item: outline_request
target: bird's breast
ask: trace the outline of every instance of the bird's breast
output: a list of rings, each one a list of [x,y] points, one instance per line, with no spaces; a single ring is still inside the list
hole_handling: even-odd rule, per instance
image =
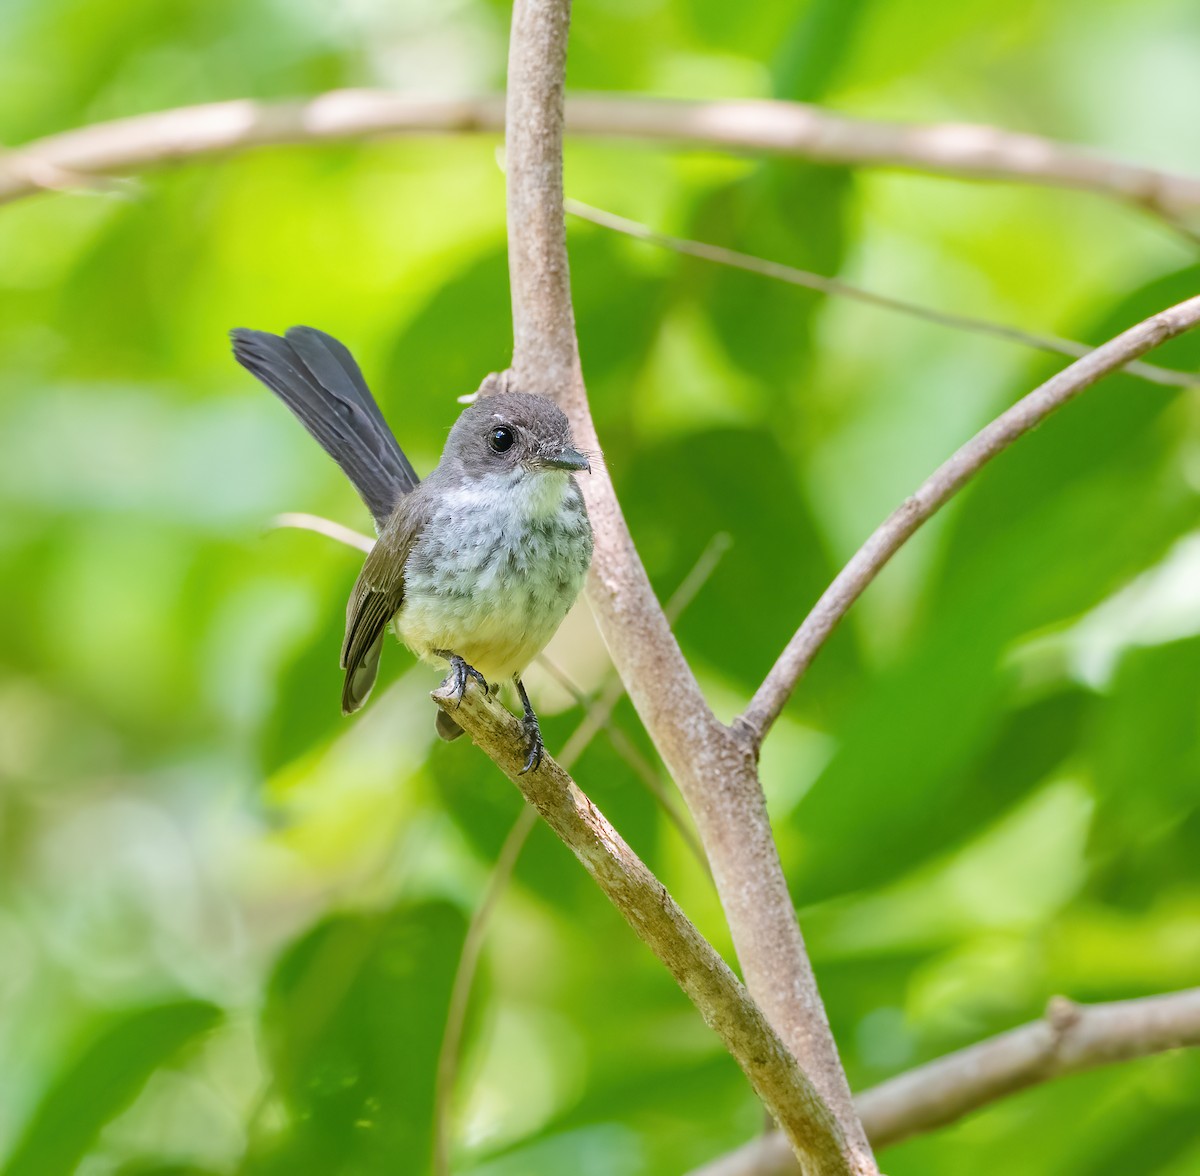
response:
[[[482,487],[474,485],[443,496],[406,562],[404,601],[396,621],[399,635],[419,657],[435,661],[435,649],[458,653],[493,683],[522,672],[555,632],[581,590],[592,554],[592,536],[581,494],[573,480],[564,474],[536,473]]]

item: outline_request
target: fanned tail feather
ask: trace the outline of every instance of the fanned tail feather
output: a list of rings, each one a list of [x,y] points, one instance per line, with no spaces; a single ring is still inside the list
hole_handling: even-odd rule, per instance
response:
[[[384,419],[352,355],[338,340],[312,327],[292,327],[283,337],[258,330],[238,329],[230,331],[236,360],[276,393],[348,477],[368,507],[378,527],[383,526],[401,496],[416,488],[419,480]]]

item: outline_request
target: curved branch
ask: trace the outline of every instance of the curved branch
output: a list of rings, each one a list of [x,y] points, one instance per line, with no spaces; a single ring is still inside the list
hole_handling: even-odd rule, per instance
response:
[[[1100,378],[1200,323],[1199,295],[1159,313],[1115,337],[1039,386],[981,430],[928,478],[866,541],[818,600],[768,674],[743,715],[735,723],[757,750],[805,671],[843,616],[906,540],[990,460]]]
[[[1170,994],[1087,1006],[1058,997],[1051,1001],[1044,1018],[953,1053],[869,1089],[856,1097],[861,1116],[873,1144],[880,1148],[948,1124],[998,1099],[1065,1075],[1186,1046],[1200,1046],[1200,987]],[[777,1133],[756,1140],[694,1172],[691,1176],[798,1176],[799,1168]]]
[[[727,965],[690,922],[665,889],[563,769],[547,754],[537,770],[523,774],[524,742],[522,723],[472,684],[458,707],[452,690],[445,684],[431,695],[500,768],[575,855],[632,928],[654,952],[743,1069],[759,1097],[779,1123],[800,1160],[815,1173],[848,1176],[852,1173],[839,1127],[821,1097]]]
[[[688,804],[707,855],[749,990],[770,1024],[831,1111],[840,1130],[825,1143],[839,1152],[841,1168],[865,1175],[877,1172],[854,1107],[804,945],[773,837],[753,754],[743,740],[713,716],[659,605],[632,540],[604,463],[582,482],[595,537],[595,550],[587,597],[613,661],[646,728]],[[586,450],[600,450],[582,377],[571,302],[562,189],[563,80],[570,0],[515,0],[509,62],[507,168],[509,249],[515,341],[513,364],[516,387],[553,397],[569,415],[577,442]]]
[[[750,100],[699,102],[584,95],[567,100],[566,126],[570,135],[672,142],[683,146],[768,152],[825,163],[862,167],[892,167],[974,180],[1000,180],[1088,191],[1144,208],[1174,222],[1200,210],[1200,178],[1154,169],[1042,138],[981,125],[892,123],[849,118],[807,104]],[[55,135],[0,154],[0,203],[47,190],[87,186],[98,178],[195,158],[267,146],[342,141],[360,138],[436,133],[498,133],[504,126],[503,96],[458,99],[412,98],[381,91],[346,89],[295,102],[228,101],[180,108],[101,123]]]

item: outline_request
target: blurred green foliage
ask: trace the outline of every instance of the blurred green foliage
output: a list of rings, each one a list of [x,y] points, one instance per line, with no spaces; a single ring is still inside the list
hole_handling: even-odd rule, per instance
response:
[[[51,194],[0,210],[0,1156],[5,1176],[323,1176],[428,1170],[436,1061],[462,936],[520,800],[471,746],[434,741],[429,673],[389,649],[380,694],[353,723],[338,716],[336,663],[344,602],[359,556],[315,535],[266,529],[275,512],[304,509],[367,528],[366,511],[293,420],[229,358],[227,329],[318,324],[353,348],[418,470],[431,468],[461,395],[510,357],[502,182],[491,139],[438,139],[263,152],[134,178],[111,193]],[[1121,377],[1108,380],[1003,457],[896,560],[825,649],[764,749],[763,768],[780,844],[845,1063],[857,1088],[1038,1014],[1051,993],[1114,1000],[1200,980],[1200,424],[1193,397]],[[718,531],[734,544],[677,628],[722,717],[735,715],[837,566],[938,460],[1057,366],[1043,357],[715,268],[572,223],[570,241],[581,347],[606,456],[655,587],[665,599]],[[831,0],[734,6],[712,0],[577,0],[569,84],[684,97],[796,97],[875,117],[992,121],[1199,172],[1200,16],[1190,0],[939,3]],[[490,924],[452,1110],[456,1171],[473,1176],[649,1176],[682,1172],[759,1131],[762,1115],[735,1066],[560,844],[538,827]],[[664,229],[851,278],[918,301],[1098,341],[1200,286],[1193,250],[1157,223],[1086,195],[598,142],[568,144],[567,192]],[[260,1],[7,0],[0,52],[0,142],[11,144],[99,119],[200,101],[378,84],[412,92],[483,91],[502,84],[508,5],[495,0],[338,6]],[[1197,1173],[1200,1060],[1177,1054],[1059,1081],[885,1153],[890,1175]],[[577,764],[577,777],[730,959],[732,952],[710,884],[628,757],[602,735]],[[603,645],[581,609],[550,653],[585,692],[605,675]],[[550,674],[529,675],[552,748],[562,745],[581,712]],[[1200,367],[1200,338],[1163,348],[1162,363]],[[654,763],[631,706],[620,705],[614,723]]]

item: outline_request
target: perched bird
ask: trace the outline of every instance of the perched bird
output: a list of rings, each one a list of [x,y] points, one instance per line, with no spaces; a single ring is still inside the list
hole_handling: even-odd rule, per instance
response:
[[[454,423],[437,467],[421,482],[386,423],[349,351],[333,337],[310,327],[293,327],[283,336],[241,328],[231,332],[235,358],[279,396],[349,478],[373,515],[379,536],[350,594],[340,663],[345,672],[341,710],[348,715],[363,706],[375,682],[384,634],[389,625],[421,660],[449,669],[459,704],[471,676],[485,689],[512,679],[523,703],[527,750],[524,772],[538,767],[544,750],[538,721],[520,676],[553,635],[581,591],[592,556],[592,532],[575,472],[591,470],[588,460],[575,446],[565,414],[542,396],[507,391],[481,396]],[[444,711],[437,712],[437,730],[446,740],[456,738],[462,730]]]

